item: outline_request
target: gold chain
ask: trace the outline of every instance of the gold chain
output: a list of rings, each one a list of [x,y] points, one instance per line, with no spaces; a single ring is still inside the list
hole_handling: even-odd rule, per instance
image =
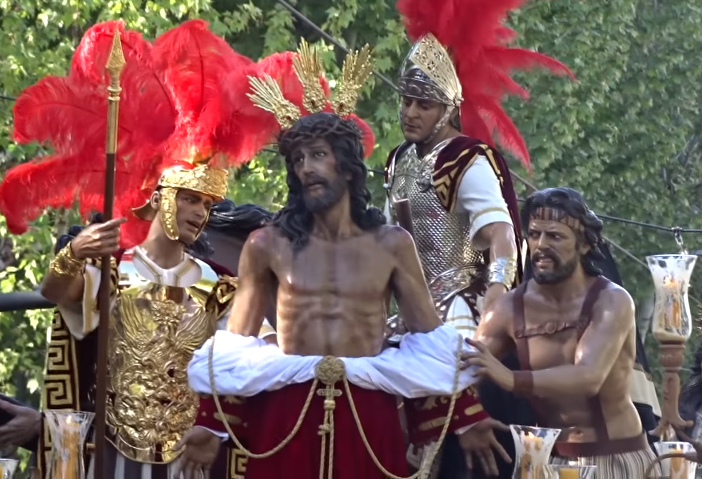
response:
[[[264,459],[270,457],[278,452],[288,444],[292,440],[299,430],[302,424],[311,403],[315,389],[318,383],[318,379],[314,379],[313,383],[300,415],[293,429],[287,437],[282,440],[279,444],[270,450],[259,454],[253,453],[244,447],[229,426],[228,422],[224,419],[225,417],[216,391],[213,366],[213,355],[215,338],[213,335],[211,346],[209,352],[209,365],[208,363],[210,385],[217,411],[222,419],[221,420],[226,430],[238,448],[248,457],[254,459]]]
[[[364,444],[376,467],[387,477],[391,479],[413,479],[426,477],[427,469],[430,469],[439,451],[440,447],[434,447],[431,453],[429,461],[424,462],[418,471],[413,475],[406,477],[398,476],[390,472],[382,465],[372,449],[365,434],[352,397],[348,381],[344,377],[344,384],[353,416]],[[442,444],[448,431],[457,398],[459,394],[458,387],[458,383],[460,372],[460,365],[463,341],[463,337],[459,335],[458,349],[456,357],[456,367],[454,372],[453,385],[453,389],[450,401],[448,413],[445,422],[438,440],[438,445]]]
[[[427,469],[431,468],[440,448],[434,447],[430,455],[430,460],[425,462],[415,474],[406,477],[394,475],[382,465],[370,446],[359,417],[351,392],[348,380],[344,374],[343,381],[354,420],[361,436],[363,443],[377,468],[386,476],[391,479],[409,479],[426,478]],[[300,415],[291,433],[276,446],[272,449],[264,453],[258,454],[253,453],[244,447],[232,431],[227,421],[222,419],[224,427],[238,448],[248,457],[254,459],[265,459],[277,453],[291,441],[299,430],[306,415],[319,380],[315,378]],[[330,445],[329,449],[328,478],[332,479],[333,463],[334,427],[333,406],[327,408],[325,403],[325,418],[319,432],[321,436],[320,479],[324,479],[324,461],[326,449],[326,435],[329,434]],[[442,444],[448,432],[456,401],[459,394],[458,388],[463,341],[463,337],[459,335],[452,391],[448,413],[438,440],[438,445]],[[221,418],[225,417],[216,391],[213,366],[214,336],[209,352],[209,362],[208,366],[210,385],[217,410]],[[333,385],[327,384],[327,390],[333,389]]]

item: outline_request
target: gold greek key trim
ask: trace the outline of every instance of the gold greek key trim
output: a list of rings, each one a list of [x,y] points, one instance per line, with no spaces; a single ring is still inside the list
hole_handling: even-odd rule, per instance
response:
[[[471,416],[483,411],[484,409],[482,405],[480,404],[476,404],[474,405],[469,407],[465,409],[464,414],[467,416]]]
[[[226,422],[232,425],[241,425],[242,423],[242,419],[238,417],[229,414],[223,413],[225,414],[215,413],[213,417],[218,420],[223,422],[227,421]]]

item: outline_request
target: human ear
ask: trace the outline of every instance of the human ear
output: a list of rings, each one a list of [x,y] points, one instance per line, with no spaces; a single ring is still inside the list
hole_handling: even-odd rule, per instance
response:
[[[149,200],[152,208],[156,211],[158,211],[160,206],[161,200],[161,196],[159,191],[154,191]]]

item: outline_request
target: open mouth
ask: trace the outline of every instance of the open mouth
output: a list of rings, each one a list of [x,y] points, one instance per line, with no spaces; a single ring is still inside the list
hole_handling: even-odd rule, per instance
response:
[[[415,125],[404,124],[403,128],[404,128],[405,131],[418,131],[419,129],[419,127]]]
[[[318,188],[322,188],[324,187],[324,183],[320,182],[315,182],[306,185],[306,189],[311,190]]]
[[[199,222],[191,221],[187,221],[186,224],[191,227],[195,230],[197,230],[199,229],[201,225]]]
[[[554,261],[553,260],[549,258],[542,257],[537,259],[536,258],[535,265],[538,267],[550,267],[554,265]]]

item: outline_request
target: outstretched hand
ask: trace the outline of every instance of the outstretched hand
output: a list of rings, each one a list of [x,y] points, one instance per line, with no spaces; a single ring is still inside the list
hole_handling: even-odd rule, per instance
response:
[[[492,354],[486,346],[478,341],[466,338],[465,342],[476,349],[472,351],[462,353],[462,360],[461,369],[466,369],[472,366],[476,367],[475,374],[482,378],[488,377],[501,388],[508,391],[514,391],[514,373]]]
[[[493,431],[494,429],[505,430],[509,430],[508,426],[492,418],[487,418],[475,424],[467,431],[458,436],[459,443],[465,454],[466,465],[469,470],[473,469],[474,465],[473,458],[477,457],[484,472],[489,476],[499,476],[499,470],[495,459],[494,450],[509,464],[512,460],[507,452],[497,440]]]
[[[211,468],[217,457],[221,443],[221,438],[208,430],[199,426],[195,426],[184,435],[174,448],[175,452],[184,449],[178,461],[178,465],[174,475],[175,478],[190,479],[198,479],[209,478]]]

